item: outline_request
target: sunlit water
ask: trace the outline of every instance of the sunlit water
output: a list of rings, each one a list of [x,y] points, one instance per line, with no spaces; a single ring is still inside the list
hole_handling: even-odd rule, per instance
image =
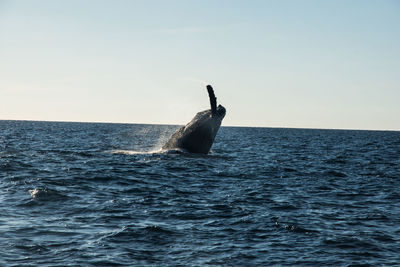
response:
[[[0,121],[0,265],[9,266],[119,266],[265,266],[274,265],[345,266],[353,264],[378,265],[396,265],[400,263],[400,132],[353,131],[222,127],[208,156],[176,152],[160,151],[161,146],[178,126]]]

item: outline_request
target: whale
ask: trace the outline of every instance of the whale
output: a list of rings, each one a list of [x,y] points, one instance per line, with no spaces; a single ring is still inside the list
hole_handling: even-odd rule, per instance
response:
[[[223,119],[226,114],[226,109],[221,105],[217,105],[217,99],[215,96],[214,91],[211,85],[207,85],[207,89],[210,101],[211,109],[205,110],[197,113],[193,119],[187,124],[174,133],[161,149],[166,150],[182,150],[191,153],[208,154],[212,146]]]

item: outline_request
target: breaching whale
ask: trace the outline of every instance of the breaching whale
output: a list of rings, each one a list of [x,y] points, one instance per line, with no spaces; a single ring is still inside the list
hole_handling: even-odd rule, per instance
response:
[[[209,85],[207,85],[207,89],[210,99],[211,109],[199,112],[196,115],[188,124],[182,127],[177,132],[176,131],[162,148],[163,150],[174,149],[181,149],[191,153],[197,153],[208,154],[209,151],[213,143],[222,121],[225,116],[226,112],[225,108],[221,105],[217,105],[217,100],[215,96],[213,88]]]

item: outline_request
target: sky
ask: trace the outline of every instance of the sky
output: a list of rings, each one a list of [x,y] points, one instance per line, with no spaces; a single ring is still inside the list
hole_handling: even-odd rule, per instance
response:
[[[147,0],[137,1],[67,0],[14,1],[0,0],[0,120],[29,120],[107,122],[164,124],[187,124],[197,112],[210,108],[205,85],[212,84],[219,103],[226,107],[227,113],[222,125],[239,126],[350,129],[400,130],[400,1],[394,0],[315,1],[309,0],[260,0],[201,0]]]

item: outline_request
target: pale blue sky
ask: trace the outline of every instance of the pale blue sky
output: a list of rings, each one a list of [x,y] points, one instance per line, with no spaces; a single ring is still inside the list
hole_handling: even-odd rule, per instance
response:
[[[356,129],[400,129],[400,1],[366,1],[236,1],[232,0],[194,1],[86,1],[5,1],[0,0],[0,119],[8,119],[185,124],[199,111],[210,108],[205,84],[213,84],[219,102],[227,108],[227,114],[222,125]]]

